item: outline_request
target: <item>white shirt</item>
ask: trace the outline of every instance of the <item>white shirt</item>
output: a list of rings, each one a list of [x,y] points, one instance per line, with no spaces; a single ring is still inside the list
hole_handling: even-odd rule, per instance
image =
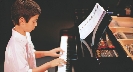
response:
[[[5,57],[4,68],[4,72],[32,72],[32,69],[36,67],[36,63],[35,56],[34,51],[35,53],[33,42],[32,44],[30,33],[28,33],[27,31],[26,36],[21,35],[21,34],[16,31],[12,29],[12,35],[7,45],[5,53]]]

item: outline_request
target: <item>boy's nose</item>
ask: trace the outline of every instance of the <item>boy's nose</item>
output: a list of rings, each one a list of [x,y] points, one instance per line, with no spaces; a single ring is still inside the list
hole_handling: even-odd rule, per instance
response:
[[[35,26],[37,26],[37,23],[35,23]]]

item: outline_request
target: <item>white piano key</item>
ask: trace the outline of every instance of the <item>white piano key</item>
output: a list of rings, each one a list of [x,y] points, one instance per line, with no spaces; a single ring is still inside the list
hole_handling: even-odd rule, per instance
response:
[[[68,36],[61,36],[60,48],[64,51],[66,51],[58,58],[65,59],[63,60],[67,61],[67,44]],[[58,72],[66,72],[66,65],[62,65],[64,66],[58,66]]]

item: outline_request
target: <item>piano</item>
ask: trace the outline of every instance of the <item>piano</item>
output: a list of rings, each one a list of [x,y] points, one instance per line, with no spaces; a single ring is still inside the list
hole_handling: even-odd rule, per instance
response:
[[[63,67],[57,67],[57,68],[56,72],[133,72],[133,60],[129,57],[127,57],[127,54],[120,43],[121,42],[118,42],[116,38],[113,34],[111,30],[110,30],[108,26],[112,19],[110,15],[108,14],[105,15],[100,24],[95,34],[94,35],[95,30],[91,32],[92,33],[88,35],[87,38],[83,39],[80,39],[78,26],[88,15],[87,10],[89,9],[75,9],[75,23],[74,27],[66,29],[64,29],[60,30],[60,46],[63,38],[61,37],[67,37],[67,40],[63,41],[66,42],[66,46],[65,46],[67,49],[65,55],[66,55],[65,59],[67,62],[67,64]],[[85,13],[86,11],[86,15]]]

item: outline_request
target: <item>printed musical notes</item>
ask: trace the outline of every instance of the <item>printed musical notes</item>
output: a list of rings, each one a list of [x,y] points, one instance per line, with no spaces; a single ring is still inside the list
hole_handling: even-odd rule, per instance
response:
[[[101,24],[99,23],[103,20],[102,19],[106,13],[106,11],[102,8],[104,7],[101,7],[97,2],[89,16],[78,26],[79,28],[80,37],[81,39],[85,39],[94,29],[96,26],[96,25]]]

